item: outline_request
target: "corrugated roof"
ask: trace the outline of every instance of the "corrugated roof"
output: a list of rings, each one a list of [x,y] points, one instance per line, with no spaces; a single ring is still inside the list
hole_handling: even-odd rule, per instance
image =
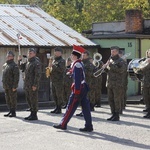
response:
[[[1,4],[0,7],[0,45],[3,45],[14,46],[18,45],[17,39],[17,35],[18,33],[23,37],[19,41],[22,46],[34,46],[32,45],[41,46],[72,46],[73,44],[80,45],[92,46],[96,45],[91,41],[80,34],[60,21],[51,16],[45,12],[40,8],[36,6],[22,5],[15,5]]]

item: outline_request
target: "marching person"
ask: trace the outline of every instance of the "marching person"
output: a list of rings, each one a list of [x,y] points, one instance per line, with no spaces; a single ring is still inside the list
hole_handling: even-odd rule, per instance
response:
[[[63,108],[65,109],[67,106],[69,97],[71,92],[71,87],[70,89],[72,82],[73,82],[71,77],[70,74],[67,74],[71,67],[71,64],[72,62],[70,57],[69,56],[66,60],[66,68],[64,73],[63,82],[63,100],[64,104]]]
[[[144,65],[140,68],[135,69],[134,67],[134,72],[136,73],[143,74],[143,82],[142,80],[143,88],[143,92],[142,92],[144,100],[146,106],[147,114],[144,116],[142,117],[150,119],[150,56],[149,58],[150,54],[150,49],[148,50],[147,51],[147,59],[145,61],[145,65]]]
[[[85,122],[85,126],[84,128],[80,128],[79,130],[85,132],[89,132],[93,131],[92,121],[91,116],[90,107],[90,103],[88,99],[87,98],[88,87],[85,81],[85,75],[83,65],[80,59],[81,55],[85,50],[81,47],[79,46],[75,46],[74,44],[73,49],[71,56],[72,62],[73,60],[72,66],[70,72],[72,76],[73,80],[73,83],[71,87],[72,88],[72,92],[70,96],[69,101],[67,106],[66,111],[60,123],[60,124],[52,126],[55,128],[65,130],[67,129],[67,125],[69,121],[73,115],[79,104],[80,103],[81,103],[83,115],[84,115]]]
[[[110,48],[111,50],[111,56],[107,63],[103,65],[107,74],[107,80],[106,84],[108,92],[108,98],[111,110],[112,116],[106,120],[115,121],[119,121],[120,119],[119,114],[121,110],[121,105],[122,97],[124,90],[124,74],[126,74],[127,70],[126,71],[126,67],[127,69],[125,61],[121,58],[119,56],[119,47],[115,46],[114,46]]]
[[[29,116],[24,118],[26,120],[38,120],[37,114],[38,108],[38,95],[39,85],[41,74],[41,63],[39,58],[37,57],[36,56],[36,50],[33,48],[29,48],[27,55],[28,59],[26,63],[21,63],[22,57],[20,56],[18,56],[18,64],[20,69],[24,71],[25,71],[25,75],[23,81],[24,79],[24,86],[26,99],[27,101],[31,112]]]
[[[49,63],[49,67],[51,68],[50,78],[52,82],[52,93],[54,100],[56,104],[56,108],[52,111],[50,112],[52,113],[59,114],[61,113],[61,109],[63,102],[63,77],[65,69],[65,61],[62,57],[62,51],[63,51],[61,47],[56,47],[54,50],[54,61],[53,59],[52,63]]]
[[[6,56],[6,62],[3,66],[2,71],[3,75],[2,73],[2,79],[3,87],[5,91],[5,97],[6,101],[9,111],[9,113],[4,115],[6,117],[16,117],[17,98],[17,90],[19,79],[19,69],[17,65],[14,61],[14,56],[15,56],[13,52],[11,51],[9,51]]]

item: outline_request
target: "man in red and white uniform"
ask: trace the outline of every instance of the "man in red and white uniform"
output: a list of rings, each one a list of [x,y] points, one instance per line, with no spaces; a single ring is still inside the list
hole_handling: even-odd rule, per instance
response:
[[[83,65],[80,58],[82,53],[86,50],[80,46],[78,46],[74,45],[73,48],[72,55],[71,53],[72,64],[71,69],[69,72],[73,79],[73,83],[71,87],[72,91],[69,100],[66,110],[66,111],[59,125],[53,125],[54,128],[65,130],[67,129],[67,125],[77,108],[79,104],[80,103],[81,103],[83,115],[84,115],[85,122],[85,126],[84,128],[80,128],[79,130],[85,132],[89,132],[93,131],[92,121],[91,116],[90,107],[90,103],[88,99],[87,98],[88,87],[85,81],[85,75]]]

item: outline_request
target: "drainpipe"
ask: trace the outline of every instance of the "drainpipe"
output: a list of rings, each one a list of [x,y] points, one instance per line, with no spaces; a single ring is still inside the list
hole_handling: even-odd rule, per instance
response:
[[[139,58],[141,58],[141,39],[139,38],[138,42],[139,40],[138,44],[139,42],[139,49],[138,54],[139,52],[138,56],[139,54]],[[141,93],[141,82],[139,82],[138,85],[138,95],[142,94]]]

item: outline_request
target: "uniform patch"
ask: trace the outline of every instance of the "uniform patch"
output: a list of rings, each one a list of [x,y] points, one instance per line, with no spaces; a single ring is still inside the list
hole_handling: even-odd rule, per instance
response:
[[[83,66],[81,64],[77,62],[75,65],[75,67],[80,68]]]

